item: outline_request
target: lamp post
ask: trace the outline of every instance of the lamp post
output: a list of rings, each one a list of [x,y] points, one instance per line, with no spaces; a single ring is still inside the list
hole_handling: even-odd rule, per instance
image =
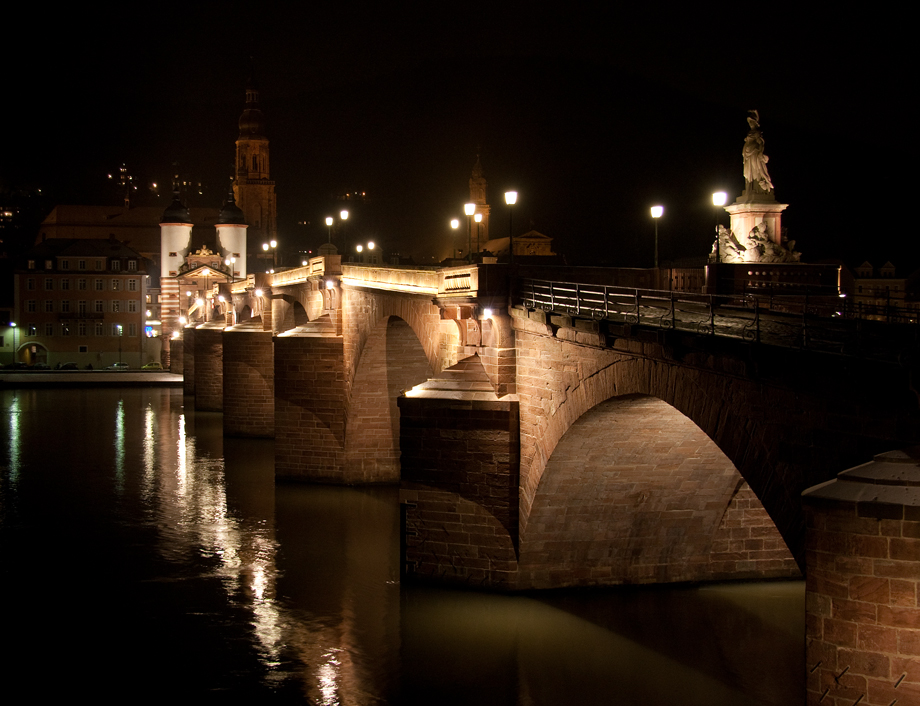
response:
[[[717,263],[721,262],[721,246],[718,228],[719,213],[718,208],[723,207],[727,200],[727,196],[726,192],[720,191],[712,193],[712,202],[715,209],[716,250],[716,261]]]
[[[513,206],[516,202],[518,193],[515,191],[507,191],[504,195],[506,203],[509,207],[509,262],[513,263],[514,252],[513,243],[513,232],[512,228],[513,216]]]
[[[481,233],[481,224],[483,217],[482,213],[474,213],[473,219],[477,225],[477,247],[479,247],[482,252]]]
[[[655,227],[654,232],[654,268],[658,269],[658,219],[663,215],[663,206],[658,205],[651,207],[651,217],[653,218]]]
[[[17,326],[16,322],[10,322],[10,327],[12,328],[13,336],[13,342],[12,361],[14,364],[19,361],[17,361],[17,357],[16,336],[18,326]]]
[[[468,217],[469,230],[468,233],[468,262],[472,265],[472,217],[476,209],[476,203],[468,203],[464,205],[464,212]]]
[[[452,235],[451,240],[451,245],[452,249],[451,256],[451,260],[453,260],[457,254],[456,241],[456,237]],[[455,231],[459,228],[460,222],[458,218],[453,218],[450,222],[451,229]]]
[[[328,232],[328,241],[331,245],[331,230],[334,218],[332,216],[328,216],[324,219],[327,226]]]
[[[204,302],[204,319],[206,323],[209,320],[208,309],[210,305],[208,299],[209,290],[208,285],[209,270],[206,268],[202,270],[202,275],[205,280],[204,294],[203,298]]]
[[[343,248],[347,248],[348,239],[347,236],[347,221],[349,217],[349,211],[346,209],[342,209],[339,214],[340,218],[342,222],[343,238]]]

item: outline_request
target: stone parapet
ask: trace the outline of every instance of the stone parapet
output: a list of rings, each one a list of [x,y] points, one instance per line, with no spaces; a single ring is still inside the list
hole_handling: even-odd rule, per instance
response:
[[[223,411],[223,324],[204,324],[195,328],[194,341],[194,384],[195,408],[204,411]]]

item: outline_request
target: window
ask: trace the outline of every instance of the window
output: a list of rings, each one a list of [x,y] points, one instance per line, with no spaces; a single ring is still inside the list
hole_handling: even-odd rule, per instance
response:
[[[172,251],[174,252],[169,252],[169,257],[177,257],[177,252],[176,252]]]
[[[37,312],[37,300],[27,300],[27,312],[32,313]]]
[[[128,270],[131,271],[136,271],[137,269],[137,261],[132,259],[128,261]]]
[[[95,269],[98,270],[103,270],[105,269],[104,264],[104,260],[98,258],[95,262]]]
[[[46,322],[44,328],[44,334],[47,338],[53,336],[54,332],[54,324],[51,322]]]
[[[137,337],[137,323],[128,323],[128,337]]]
[[[44,309],[45,313],[54,313],[54,300],[44,300]]]
[[[65,291],[70,289],[70,280],[66,278],[60,280],[61,286],[61,290],[65,290]]]
[[[128,291],[137,291],[137,280],[135,279],[129,279],[128,282]]]
[[[77,326],[78,329],[77,334],[78,336],[85,337],[87,334],[87,324],[85,320],[79,320]]]
[[[87,300],[79,300],[77,303],[77,312],[81,315],[85,315],[87,311]]]
[[[37,326],[34,324],[28,324],[27,327],[27,335],[32,336],[36,336],[37,334]]]
[[[122,324],[113,323],[111,326],[111,335],[116,337],[122,335]]]
[[[120,271],[121,267],[121,263],[120,260],[114,259],[111,262],[111,270],[114,271]]]
[[[61,303],[61,310],[60,308],[61,313],[70,313],[70,304],[71,304],[70,300],[62,300]]]
[[[45,270],[49,270],[53,269],[53,264],[52,260],[46,260],[45,263]]]
[[[113,279],[112,282],[112,291],[120,291],[120,285],[121,283],[119,279]]]
[[[70,335],[70,331],[69,324],[65,322],[61,324],[61,335],[64,336],[68,336]]]
[[[70,261],[66,259],[62,259],[61,261],[60,259],[60,269],[63,270],[69,270]]]
[[[86,268],[86,261],[82,259],[78,261],[78,269],[81,270],[85,270]]]
[[[44,283],[44,288],[45,290],[50,291],[54,289],[54,280],[51,278],[45,278]]]
[[[137,313],[137,300],[128,300],[127,305],[127,311],[130,313]]]
[[[101,300],[96,300],[94,303],[94,313],[104,313],[104,302]]]
[[[97,321],[94,326],[94,335],[99,337],[103,336],[104,330],[103,326],[103,322]]]
[[[77,289],[83,291],[87,290],[87,281],[85,278],[81,278],[77,280]]]
[[[27,267],[29,269],[35,269],[35,261],[33,260],[28,260]]]
[[[114,313],[119,313],[120,309],[120,302],[117,300],[112,300],[111,303],[111,312]]]
[[[27,290],[35,290],[35,279],[33,278],[27,278]]]
[[[102,291],[104,290],[104,286],[103,281],[102,279],[95,279],[94,282],[94,289],[97,291]]]

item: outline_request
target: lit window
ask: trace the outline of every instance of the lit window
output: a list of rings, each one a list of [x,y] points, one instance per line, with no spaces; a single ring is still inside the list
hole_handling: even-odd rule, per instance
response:
[[[112,279],[112,291],[120,291],[120,280],[116,279]]]

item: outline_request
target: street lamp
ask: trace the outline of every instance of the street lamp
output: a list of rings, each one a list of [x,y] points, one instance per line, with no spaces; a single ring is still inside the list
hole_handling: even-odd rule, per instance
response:
[[[716,261],[717,263],[721,262],[720,244],[720,240],[718,228],[719,214],[718,208],[723,207],[727,201],[727,196],[726,192],[720,191],[712,193],[712,203],[716,209],[715,214],[716,246]]]
[[[452,250],[451,255],[452,260],[456,255],[457,248],[455,247],[456,243],[456,239],[455,236],[452,236],[451,241]],[[452,218],[450,224],[452,230],[456,231],[459,227],[460,221],[456,218]]]
[[[663,215],[663,206],[658,205],[651,207],[651,217],[653,218],[655,227],[654,240],[654,268],[658,269],[658,219]]]
[[[476,209],[476,203],[468,203],[464,205],[464,211],[468,218],[469,229],[468,232],[468,262],[472,264],[472,217]]]
[[[236,258],[231,256],[225,259],[225,264],[229,267],[231,278],[231,285],[235,282],[234,276],[234,270],[235,266]]]
[[[324,219],[328,229],[328,241],[331,245],[331,229],[333,224],[333,220],[334,220],[332,216],[328,216]]]
[[[481,253],[483,245],[481,241],[481,224],[483,217],[483,213],[476,213],[473,218],[477,225],[477,246]]]
[[[10,322],[10,326],[13,332],[13,361],[14,365],[17,361],[16,334],[18,328],[16,322]]]
[[[508,191],[504,194],[506,203],[509,207],[509,262],[513,262],[514,249],[513,248],[513,232],[512,228],[513,214],[513,206],[516,202],[518,195],[516,191]]]

